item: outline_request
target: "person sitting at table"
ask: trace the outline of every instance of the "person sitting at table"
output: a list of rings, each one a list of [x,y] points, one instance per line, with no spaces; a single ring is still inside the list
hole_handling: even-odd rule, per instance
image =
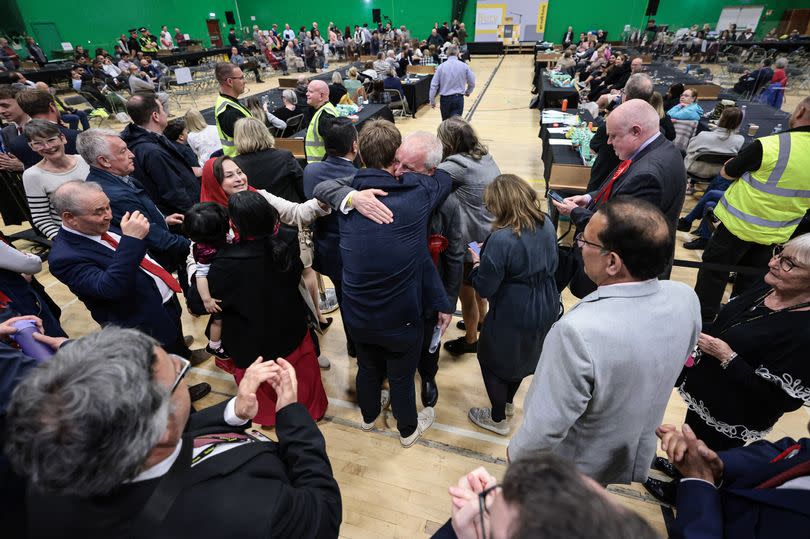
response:
[[[665,111],[668,111],[680,102],[680,97],[683,92],[685,88],[684,84],[680,83],[673,83],[669,88],[666,93],[663,97],[664,101],[663,106]]]
[[[568,47],[573,44],[574,34],[572,26],[568,26],[568,28],[564,35],[563,34],[562,43],[563,47]]]
[[[40,46],[35,41],[33,37],[28,36],[26,39],[26,48],[28,52],[30,58],[36,62],[40,68],[45,66],[48,61],[47,57]]]
[[[329,83],[329,102],[336,106],[340,103],[342,98],[347,95],[348,91],[343,82],[343,78],[338,70],[332,73],[331,85]]]
[[[244,71],[251,71],[254,73],[257,83],[261,83],[265,82],[261,78],[258,66],[254,60],[248,61],[239,51],[237,47],[232,47],[231,50],[230,62],[238,66]]]
[[[785,57],[778,57],[774,63],[774,70],[773,75],[770,81],[771,85],[775,83],[781,85],[782,87],[786,87],[788,83],[788,80],[786,72],[786,68],[788,64],[788,59]]]
[[[397,75],[393,74],[389,74],[383,81],[383,85],[385,89],[394,89],[398,91],[402,97],[404,95],[404,89],[401,81]]]
[[[591,88],[587,98],[591,101],[595,101],[600,96],[607,93],[612,89],[617,88],[623,88],[631,74],[631,65],[626,55],[621,54],[617,55],[612,67],[608,68],[602,77],[596,78],[591,84]]]
[[[749,28],[746,28],[746,29],[743,33],[738,36],[737,41],[742,42],[750,42],[754,40],[754,33],[753,29]]]
[[[779,39],[776,28],[774,27],[763,37],[762,41],[769,42],[778,41]]]
[[[285,89],[282,94],[282,101],[283,105],[272,112],[275,117],[286,123],[295,116],[300,115],[305,116],[300,127],[303,129],[307,126],[311,112],[309,107],[305,104],[303,106],[299,103],[297,93],[291,89]]]
[[[759,68],[752,72],[745,70],[739,78],[737,83],[733,86],[733,91],[741,95],[753,95],[773,78],[774,72],[771,67],[772,63],[771,58],[765,58],[759,63]]]
[[[566,50],[563,54],[558,60],[555,69],[558,71],[564,71],[575,66],[576,62],[572,57],[572,53],[570,50]]]
[[[705,112],[703,110],[697,102],[698,94],[696,89],[687,87],[681,95],[679,103],[670,109],[667,113],[671,119],[691,121],[699,121]]]
[[[294,39],[290,41],[288,41],[284,50],[285,61],[288,67],[299,71],[303,70],[305,66],[303,58],[297,54],[295,47]]]
[[[670,117],[666,113],[663,106],[663,98],[659,92],[654,92],[650,98],[649,101],[658,114],[660,119],[659,124],[662,134],[669,140],[674,140],[676,136],[675,128]]]
[[[369,95],[369,102],[375,104],[387,104],[391,102],[390,96],[385,92],[384,81],[377,79],[372,84],[372,89]]]
[[[343,80],[343,85],[346,89],[349,96],[352,101],[356,101],[358,95],[366,96],[361,82],[358,79],[359,73],[356,67],[352,66],[347,72],[348,78]]]

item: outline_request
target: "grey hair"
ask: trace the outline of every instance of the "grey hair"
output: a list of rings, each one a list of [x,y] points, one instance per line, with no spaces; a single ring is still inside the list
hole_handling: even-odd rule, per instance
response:
[[[92,128],[78,134],[76,141],[77,151],[86,162],[91,166],[96,166],[98,157],[101,156],[109,157],[109,143],[108,138],[113,137],[119,137],[119,133],[110,129]]]
[[[443,156],[443,147],[441,142],[436,135],[425,131],[416,131],[406,136],[402,143],[411,143],[416,145],[425,152],[425,159],[424,166],[426,170],[435,169],[441,163]]]
[[[83,180],[72,180],[62,183],[51,196],[51,203],[59,216],[68,211],[71,215],[82,215],[84,210],[81,201],[81,195],[89,191],[99,192],[104,190],[99,184],[94,182],[87,182]]]
[[[140,472],[145,461],[167,427],[171,407],[169,389],[153,380],[156,340],[136,330],[108,327],[63,346],[51,360],[36,367],[20,384],[13,393],[7,417],[9,427],[6,453],[17,471],[30,479],[38,489],[62,495],[79,495],[83,497],[105,495]]]
[[[30,142],[35,138],[49,138],[61,135],[61,132],[58,125],[47,120],[39,119],[31,119],[25,126],[23,130],[26,140]]]
[[[654,90],[653,80],[645,73],[637,73],[630,75],[624,88],[625,100],[636,99],[641,99],[648,102],[650,101]]]
[[[459,49],[458,51],[458,46],[454,45],[450,45],[446,48],[445,52],[447,56],[451,56],[458,55]]]
[[[294,90],[288,89],[283,91],[282,96],[283,99],[294,105],[296,105],[298,101],[297,95]]]
[[[789,248],[793,251],[792,255],[801,266],[810,267],[810,233],[806,233],[789,240],[785,245],[785,249]]]
[[[788,59],[785,57],[780,57],[778,58],[777,58],[774,64],[776,68],[783,69],[787,67],[788,63]]]

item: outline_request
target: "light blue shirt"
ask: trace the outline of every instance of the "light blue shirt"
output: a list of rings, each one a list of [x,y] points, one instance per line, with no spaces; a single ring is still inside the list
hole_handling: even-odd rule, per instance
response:
[[[449,56],[448,59],[437,68],[432,80],[430,88],[429,100],[431,105],[435,104],[435,99],[437,94],[444,96],[460,94],[470,95],[475,86],[475,76],[472,71],[466,63],[462,62],[455,56]]]

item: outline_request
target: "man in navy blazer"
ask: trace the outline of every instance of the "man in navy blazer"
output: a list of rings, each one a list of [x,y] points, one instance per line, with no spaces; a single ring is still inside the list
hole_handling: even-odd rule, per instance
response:
[[[71,290],[86,305],[94,320],[100,324],[140,329],[160,342],[167,351],[188,358],[193,355],[184,342],[180,318],[181,309],[175,293],[180,285],[147,254],[146,238],[150,228],[149,221],[138,211],[123,216],[120,229],[110,228],[112,214],[108,198],[99,185],[93,182],[70,181],[60,186],[53,195],[53,202],[62,219],[62,228],[54,241],[49,257],[50,272]],[[111,231],[114,243],[105,240]]]
[[[681,433],[673,425],[663,425],[657,429],[662,448],[683,477],[678,484],[676,529],[673,537],[708,539],[726,537],[741,538],[773,538],[797,535],[804,536],[810,527],[810,439],[806,438],[796,441],[786,437],[774,443],[762,440],[743,447],[716,453],[699,440],[689,426],[684,424]]]
[[[447,197],[452,186],[449,175],[440,170],[433,176],[409,173],[396,177],[396,154],[401,142],[401,134],[391,122],[376,120],[365,124],[358,141],[359,153],[366,168],[359,170],[351,182],[352,190],[340,204],[340,249],[343,266],[343,296],[342,315],[357,348],[358,356],[357,392],[363,418],[363,430],[371,430],[381,411],[380,388],[384,378],[389,378],[392,405],[402,445],[409,448],[433,422],[435,411],[429,406],[417,415],[415,400],[414,376],[420,355],[423,334],[424,312],[430,310],[438,311],[442,331],[448,326],[452,309],[427,247],[428,221],[432,213]],[[362,190],[386,195],[386,211],[396,217],[377,222],[347,208],[354,208],[353,197]],[[321,200],[331,200],[325,194],[344,186],[340,182],[334,180],[318,183],[313,194]]]
[[[171,232],[168,226],[182,224],[183,215],[178,213],[165,216],[161,213],[140,182],[130,175],[134,169],[134,156],[125,143],[114,131],[102,129],[91,129],[80,133],[77,142],[78,153],[92,167],[86,181],[96,182],[101,186],[110,201],[113,225],[119,226],[124,215],[128,212],[138,211],[150,221],[149,232],[145,239],[147,248],[160,264],[171,272],[183,268],[190,249],[190,241],[182,235]]]

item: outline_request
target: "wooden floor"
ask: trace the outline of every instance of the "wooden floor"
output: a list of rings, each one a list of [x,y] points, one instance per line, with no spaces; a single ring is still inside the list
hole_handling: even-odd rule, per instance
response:
[[[347,356],[339,311],[332,313],[336,320],[321,341],[324,354],[332,361],[332,369],[322,372],[330,403],[326,418],[320,423],[336,477],[342,489],[344,511],[341,538],[427,537],[450,516],[447,488],[466,472],[482,464],[498,477],[503,475],[508,439],[477,428],[465,416],[469,407],[488,405],[475,355],[469,354],[457,359],[442,351],[437,379],[440,392],[436,421],[417,446],[401,449],[393,418],[389,415],[379,420],[375,431],[367,433],[360,430],[361,417],[354,401],[354,379],[357,363]],[[542,191],[542,166],[538,134],[539,112],[528,108],[533,67],[531,55],[474,58],[471,65],[477,77],[476,90],[465,102],[465,116],[480,97],[471,121],[503,171],[518,174]],[[77,337],[98,329],[81,303],[48,273],[47,264],[39,277],[53,298],[63,308],[62,323],[69,335]],[[214,390],[202,403],[208,406],[236,394],[234,379],[216,368],[211,360],[191,370],[189,383],[209,382]],[[664,534],[661,507],[636,484],[608,488],[622,503],[638,511]],[[440,121],[439,109],[421,108],[416,118],[396,118],[403,134],[421,130],[434,132]],[[803,409],[781,418],[770,438],[806,436],[807,412]],[[204,346],[205,319],[193,318],[186,313],[182,316],[186,332],[196,338],[194,347]],[[665,414],[665,422],[681,423],[686,407],[674,391]],[[527,378],[517,396],[513,431],[522,420],[521,404],[531,380]],[[699,252],[683,250],[679,244],[691,238],[680,231],[677,258],[699,260]],[[696,271],[677,267],[672,278],[693,285]],[[277,86],[272,76],[264,85],[249,84],[252,93]],[[200,109],[212,105],[215,95],[196,100]],[[453,323],[446,337],[454,338],[462,334]],[[798,97],[787,95],[786,111],[798,101]],[[564,300],[568,308],[576,301],[566,293]],[[687,211],[696,201],[687,197]],[[5,232],[15,232],[19,227],[4,227]],[[173,101],[175,115],[183,113]]]

